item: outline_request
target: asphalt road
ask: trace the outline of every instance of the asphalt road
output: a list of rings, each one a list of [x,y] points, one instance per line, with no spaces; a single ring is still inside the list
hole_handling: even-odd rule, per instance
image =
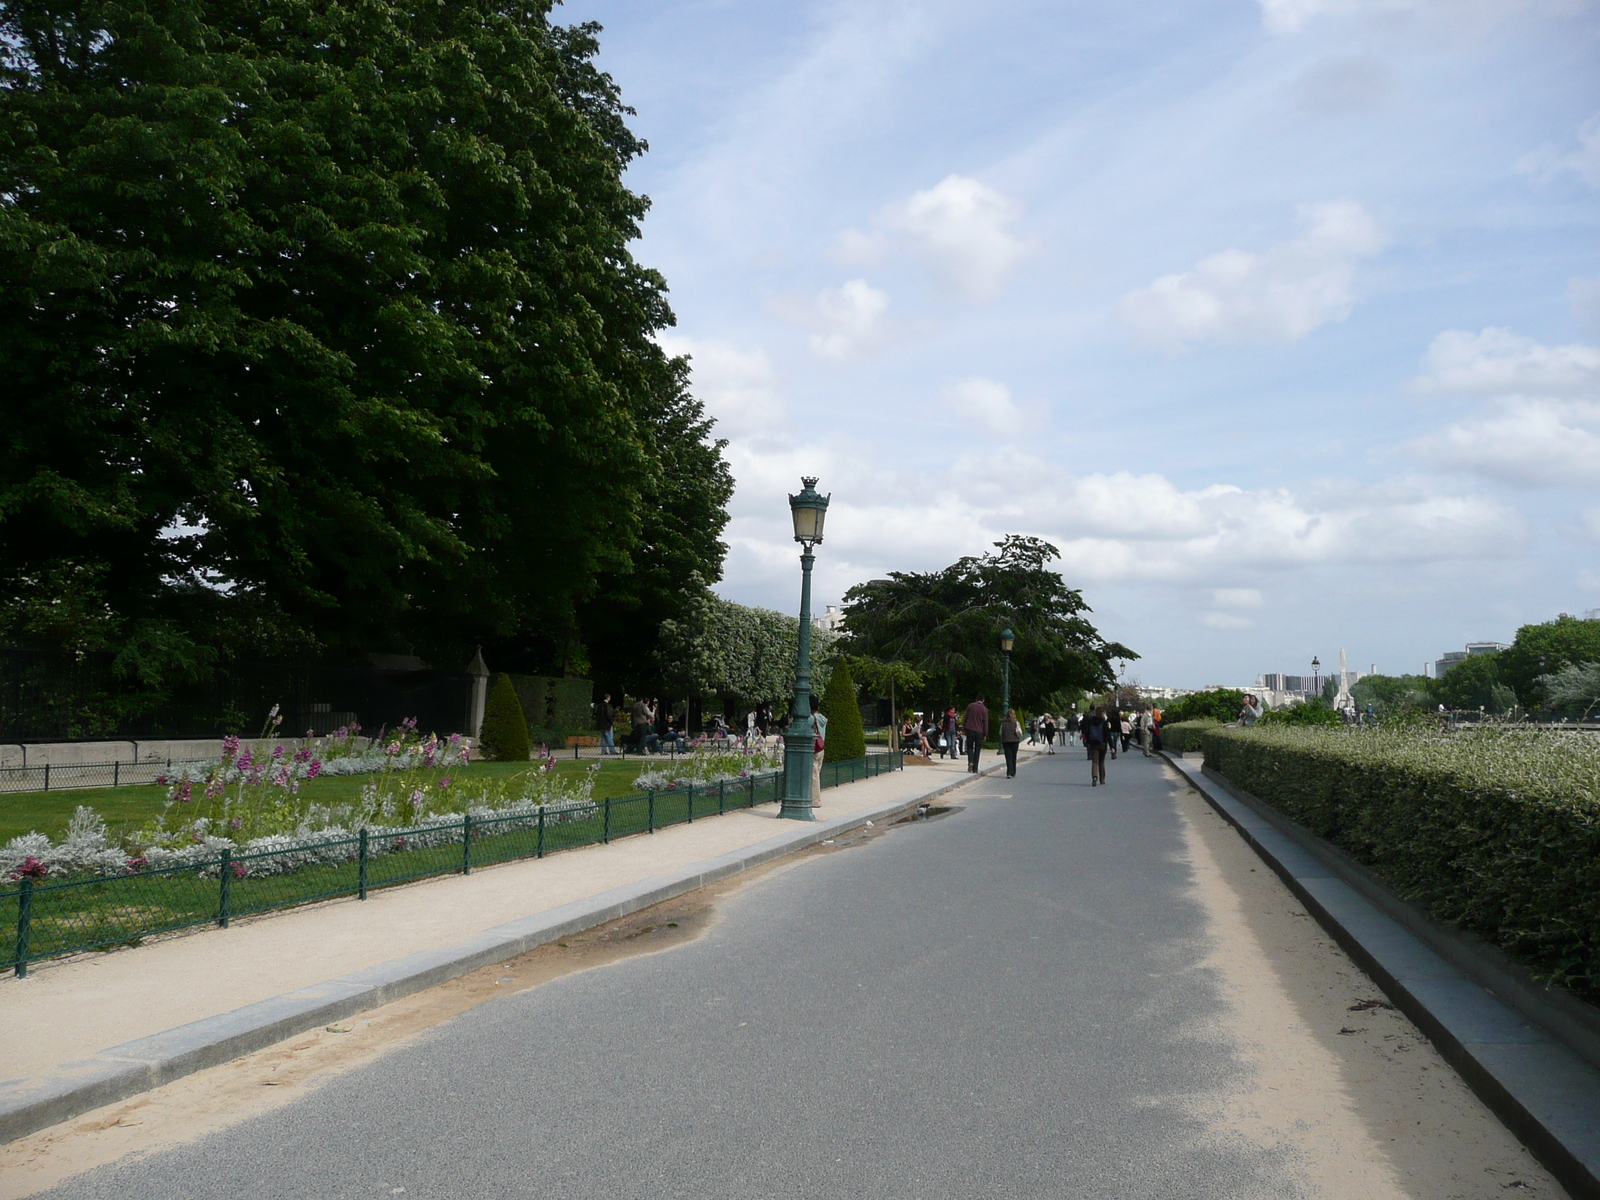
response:
[[[287,1107],[173,1150],[95,1170],[48,1194],[59,1197],[446,1198],[550,1197],[619,1200],[875,1197],[885,1200],[1079,1196],[1216,1198],[1289,1196],[1296,1147],[1217,1137],[1200,1108],[1173,1100],[1237,1090],[1250,1069],[1213,1021],[1228,1002],[1208,955],[1207,919],[1184,854],[1183,823],[1159,766],[1134,754],[1110,764],[1111,786],[1091,791],[1082,752],[1026,763],[1016,779],[990,778],[952,796],[960,810],[775,873],[723,902],[721,919],[700,942],[565,978],[479,1007]]]

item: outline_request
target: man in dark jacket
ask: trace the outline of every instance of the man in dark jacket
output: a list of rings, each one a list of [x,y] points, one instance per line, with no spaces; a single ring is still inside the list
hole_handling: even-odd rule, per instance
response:
[[[616,754],[614,743],[615,712],[611,704],[611,696],[607,692],[595,710],[595,722],[600,738],[600,755]]]
[[[1091,767],[1091,786],[1102,785],[1106,783],[1106,754],[1117,734],[1107,717],[1106,709],[1103,705],[1096,708],[1093,714],[1084,719],[1081,726],[1082,739],[1088,750]]]
[[[969,765],[969,773],[977,773],[980,755],[988,730],[989,714],[982,696],[978,696],[967,708],[962,723],[962,730],[967,749]]]

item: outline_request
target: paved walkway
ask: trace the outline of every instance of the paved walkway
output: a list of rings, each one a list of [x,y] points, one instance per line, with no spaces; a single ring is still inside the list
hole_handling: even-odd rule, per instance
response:
[[[491,928],[771,839],[778,826],[775,803],[612,842],[563,852],[540,860],[523,860],[374,892],[366,902],[347,898],[237,921],[228,930],[205,928],[153,941],[138,948],[36,963],[26,979],[0,978],[0,1078],[7,1090],[24,1089],[62,1066],[118,1045],[416,953],[449,947]],[[818,815],[835,818],[960,780],[965,764],[945,761],[826,790]]]

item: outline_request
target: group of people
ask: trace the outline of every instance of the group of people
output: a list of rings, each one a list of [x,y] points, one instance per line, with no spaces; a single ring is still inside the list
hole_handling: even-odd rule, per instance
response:
[[[1085,748],[1091,767],[1091,787],[1106,784],[1106,761],[1136,743],[1147,758],[1160,749],[1160,709],[1143,707],[1128,714],[1102,704],[1082,718],[1074,711],[1059,719],[1048,711],[1028,720],[1028,744],[1045,744],[1047,755],[1054,755],[1058,736],[1064,748],[1074,736]],[[982,696],[978,696],[959,718],[953,705],[942,714],[911,714],[901,729],[901,746],[930,757],[943,753],[952,758],[965,752],[969,771],[976,774],[981,749],[989,733],[989,713]],[[1006,762],[1006,777],[1014,777],[1023,730],[1014,709],[1008,709],[1000,724],[999,739]]]
[[[663,710],[658,699],[637,698],[625,711],[613,706],[611,694],[606,693],[594,707],[594,723],[600,739],[600,755],[610,755],[623,753],[616,743],[616,725],[619,717],[625,715],[629,718],[632,742],[638,753],[663,753],[671,750],[684,751],[687,743],[677,717]]]

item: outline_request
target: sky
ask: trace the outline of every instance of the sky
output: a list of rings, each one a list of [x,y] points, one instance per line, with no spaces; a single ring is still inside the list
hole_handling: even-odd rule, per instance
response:
[[[736,480],[723,596],[797,612],[800,578],[785,497],[809,474],[833,497],[816,570],[817,606],[888,570],[935,570],[1017,532],[1051,540],[1103,633],[1140,653],[1127,677],[1176,688],[1251,682],[1262,672],[1300,673],[1347,650],[1352,668],[1408,672],[1469,641],[1510,641],[1518,625],[1600,608],[1600,4],[1578,0],[985,0],[983,4],[919,0],[571,0],[555,19],[602,23],[600,66],[615,78],[651,151],[629,170],[629,185],[653,200],[636,257],[665,273],[678,323],[662,344],[692,358],[694,390],[715,417]]]

